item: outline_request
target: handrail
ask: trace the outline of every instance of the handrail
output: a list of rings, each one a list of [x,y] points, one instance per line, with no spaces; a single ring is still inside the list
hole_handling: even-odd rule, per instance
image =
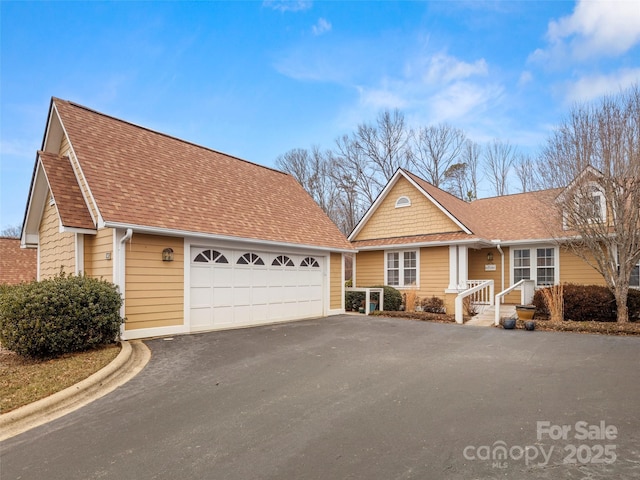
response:
[[[480,291],[488,287],[490,288],[490,305],[493,305],[494,281],[492,280],[487,280],[476,286],[459,293],[455,299],[454,308],[455,306],[455,319],[456,323],[463,324],[463,299],[468,296]]]
[[[507,294],[519,287],[524,285],[524,288],[521,288],[521,304],[529,304],[533,297],[533,292],[535,289],[535,282],[532,280],[522,279],[510,287],[495,295],[495,318],[494,322],[496,326],[499,325],[500,317],[500,307],[501,299]]]

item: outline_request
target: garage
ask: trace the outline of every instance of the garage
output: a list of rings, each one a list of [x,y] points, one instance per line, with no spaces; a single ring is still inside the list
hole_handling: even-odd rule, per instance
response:
[[[211,247],[191,247],[190,256],[190,329],[194,331],[262,324],[288,320],[317,317],[323,315],[323,284],[324,258],[320,256],[295,254],[284,252],[268,252],[226,249]]]

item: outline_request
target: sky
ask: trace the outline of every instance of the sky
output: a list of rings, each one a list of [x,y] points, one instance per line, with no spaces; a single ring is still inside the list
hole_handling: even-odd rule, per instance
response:
[[[337,137],[353,132],[360,123],[372,123],[381,110],[398,108],[413,128],[445,122],[464,130],[470,139],[482,143],[497,139],[511,143],[524,153],[534,153],[577,103],[588,102],[640,82],[640,7],[636,1],[535,1],[343,2],[294,1],[176,2],[36,2],[0,0],[0,228],[22,223],[37,150],[41,148],[51,96],[70,100],[89,108],[260,164],[273,166],[277,156],[293,148],[333,148]]]

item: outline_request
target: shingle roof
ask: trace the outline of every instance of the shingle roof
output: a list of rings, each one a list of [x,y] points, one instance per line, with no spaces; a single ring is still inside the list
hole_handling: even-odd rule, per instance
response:
[[[366,246],[437,242],[452,240],[500,240],[504,242],[530,240],[545,240],[569,234],[562,231],[562,220],[554,204],[555,199],[562,189],[553,189],[487,198],[466,202],[433,185],[410,172],[402,170],[410,179],[469,230],[471,234],[462,233],[456,234],[436,234],[382,239],[354,242],[355,247],[361,248]]]
[[[555,199],[562,189],[551,189],[539,191],[480,199],[471,202],[469,211],[476,224],[480,226],[477,234],[487,238],[505,241],[528,240],[542,240],[563,236],[562,225],[562,220],[554,204]]]
[[[430,244],[428,243],[441,244],[451,242],[457,242],[471,240],[478,240],[477,236],[468,234],[464,232],[452,232],[450,233],[441,233],[409,236],[386,238],[364,240],[352,242],[356,248],[360,248],[382,246],[406,245],[413,244]]]
[[[62,122],[103,219],[107,222],[137,225],[165,229],[323,247],[331,249],[352,249],[350,243],[294,178],[289,175],[117,119],[64,100],[53,99]]]
[[[28,282],[36,279],[37,271],[37,251],[34,249],[24,249],[20,248],[20,239],[6,238],[0,237],[0,283],[16,284],[24,281]]]
[[[37,152],[42,162],[49,185],[51,189],[62,224],[67,227],[90,229],[96,229],[79,186],[70,161],[68,157],[63,157],[43,152]]]

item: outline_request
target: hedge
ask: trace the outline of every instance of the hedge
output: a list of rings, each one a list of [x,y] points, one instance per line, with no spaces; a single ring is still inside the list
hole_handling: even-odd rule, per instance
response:
[[[366,288],[384,288],[384,304],[383,306],[385,311],[398,311],[403,301],[402,295],[398,290],[390,286],[374,286]],[[354,305],[360,306],[365,300],[365,292],[346,292],[345,297],[345,307],[347,311]],[[372,293],[372,301],[377,301],[377,293]]]
[[[122,298],[116,286],[108,282],[83,276],[62,276],[47,280],[21,284],[2,289],[0,296],[0,341],[4,347],[23,356],[38,358],[53,358],[67,353],[86,350],[97,346],[114,342],[117,338],[123,321],[119,313],[122,305]]]
[[[617,308],[614,295],[607,287],[595,285],[585,285],[567,284],[563,286],[564,296],[564,319],[575,321],[594,321],[615,322],[617,318]],[[640,320],[640,291],[630,288],[627,303],[630,321]],[[533,303],[536,308],[536,317],[549,315],[542,291],[537,289],[534,296]]]

